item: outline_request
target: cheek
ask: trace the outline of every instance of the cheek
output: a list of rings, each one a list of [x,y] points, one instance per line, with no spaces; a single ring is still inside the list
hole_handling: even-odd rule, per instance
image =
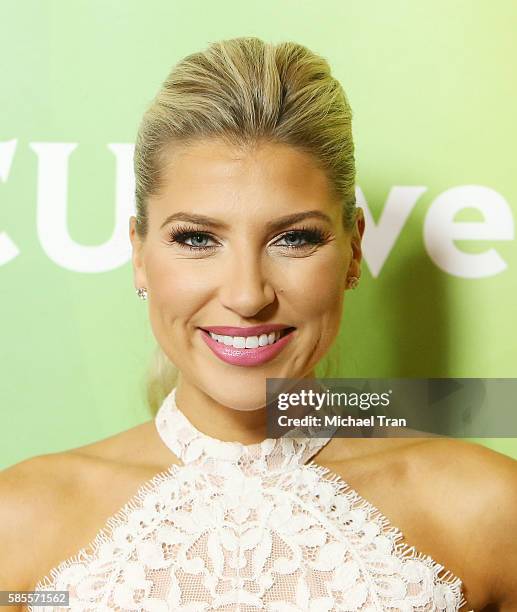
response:
[[[299,262],[292,274],[285,275],[282,286],[285,287],[285,294],[290,296],[290,302],[294,302],[298,308],[301,315],[308,318],[312,317],[328,321],[335,319],[340,320],[345,286],[344,278],[346,267],[343,267],[343,262],[338,253],[333,250],[320,257],[316,256]]]
[[[298,314],[300,320],[317,321],[324,327],[338,327],[340,323],[345,285],[346,264],[339,249],[330,248],[304,258],[300,258],[274,265],[271,271],[275,278],[274,282],[277,289],[283,289],[279,296],[281,309],[283,297],[291,312]],[[149,314],[153,329],[166,326],[170,333],[171,324],[187,321],[195,313],[202,310],[209,296],[225,278],[225,271],[212,261],[192,260],[176,260],[167,252],[158,252],[149,257],[146,263],[146,274],[150,293]]]
[[[201,305],[206,289],[201,279],[202,275],[196,274],[195,266],[189,265],[187,261],[179,262],[162,254],[158,254],[146,261],[146,271],[149,293],[149,314],[153,325],[166,325],[170,329],[171,324],[188,318]]]

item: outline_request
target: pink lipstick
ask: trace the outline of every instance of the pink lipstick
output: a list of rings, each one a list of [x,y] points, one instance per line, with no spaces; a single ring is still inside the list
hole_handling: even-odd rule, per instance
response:
[[[202,338],[215,355],[225,362],[233,365],[246,366],[253,366],[262,364],[272,359],[281,352],[284,347],[292,340],[295,328],[276,324],[274,325],[264,325],[245,328],[225,327],[213,327],[199,328]],[[261,346],[254,348],[238,348],[234,346],[225,344],[214,339],[207,330],[219,335],[250,337],[248,336],[259,336],[263,334],[268,334],[274,331],[284,330],[282,336],[272,344]]]

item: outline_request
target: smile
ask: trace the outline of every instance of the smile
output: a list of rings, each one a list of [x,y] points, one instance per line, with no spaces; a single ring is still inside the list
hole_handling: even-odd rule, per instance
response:
[[[294,328],[289,328],[284,330],[262,334],[259,336],[231,336],[214,334],[201,329],[199,330],[204,341],[216,356],[223,361],[234,365],[247,366],[259,365],[273,359],[292,340]]]

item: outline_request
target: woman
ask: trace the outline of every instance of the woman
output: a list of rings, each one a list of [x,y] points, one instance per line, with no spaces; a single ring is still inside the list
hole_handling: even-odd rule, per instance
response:
[[[344,93],[325,60],[296,43],[266,44],[255,37],[218,42],[176,65],[142,120],[135,149],[137,215],[130,220],[135,289],[148,303],[151,326],[169,369],[155,419],[104,440],[65,452],[36,457],[5,470],[2,475],[2,589],[69,590],[71,610],[369,610],[517,610],[516,541],[517,470],[515,461],[480,446],[448,439],[267,438],[264,402],[266,378],[311,378],[339,332],[345,291],[359,280],[364,217],[355,204],[355,171],[350,109]],[[41,609],[61,609],[56,602]],[[171,379],[171,363],[178,369]]]

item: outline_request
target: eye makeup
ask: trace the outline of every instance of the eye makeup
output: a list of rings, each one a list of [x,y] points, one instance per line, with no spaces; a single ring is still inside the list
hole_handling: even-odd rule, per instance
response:
[[[215,245],[198,244],[207,239],[216,241],[210,232],[202,231],[193,226],[174,226],[169,230],[167,243],[171,245],[177,245],[181,248],[193,251],[212,251],[218,247]],[[307,250],[323,244],[327,242],[329,237],[329,233],[316,226],[304,226],[283,233],[274,244],[276,245],[278,241],[287,240],[290,242],[298,240],[302,240],[303,244],[295,244],[279,245],[279,248],[284,248],[288,250]],[[187,240],[192,240],[193,244],[189,244]]]

